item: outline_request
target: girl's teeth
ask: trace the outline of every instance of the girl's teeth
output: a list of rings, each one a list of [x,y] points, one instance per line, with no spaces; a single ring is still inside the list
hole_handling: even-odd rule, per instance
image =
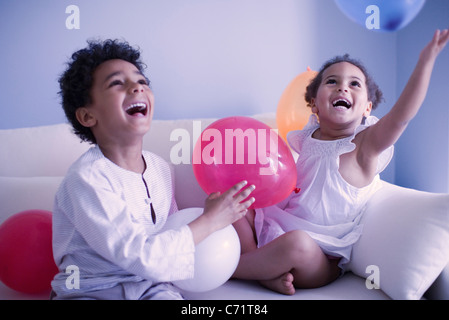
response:
[[[343,107],[347,109],[349,109],[351,107],[351,103],[348,100],[344,99],[338,99],[334,101],[333,102],[333,106],[336,107]]]

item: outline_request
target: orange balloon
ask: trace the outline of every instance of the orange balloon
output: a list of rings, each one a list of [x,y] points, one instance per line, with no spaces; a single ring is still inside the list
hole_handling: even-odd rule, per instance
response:
[[[294,130],[301,130],[307,124],[309,117],[312,113],[311,108],[307,106],[304,95],[305,95],[306,89],[312,79],[315,78],[318,73],[317,71],[313,71],[308,67],[306,72],[300,74],[287,86],[282,95],[278,104],[276,117],[279,134],[286,142],[287,133]]]

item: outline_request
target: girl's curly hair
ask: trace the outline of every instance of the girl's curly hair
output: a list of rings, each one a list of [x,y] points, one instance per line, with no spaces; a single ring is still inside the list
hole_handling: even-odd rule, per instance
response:
[[[86,141],[95,144],[96,140],[90,128],[85,127],[79,123],[76,117],[76,109],[87,106],[92,100],[90,94],[93,82],[93,74],[97,67],[104,62],[114,59],[120,59],[132,63],[142,74],[146,66],[141,62],[139,50],[132,47],[126,42],[122,42],[118,40],[109,40],[102,41],[92,40],[87,41],[88,45],[87,47],[76,52],[71,56],[71,60],[67,63],[68,67],[59,79],[60,90],[59,93],[62,99],[62,104],[66,117],[73,127],[74,133],[80,137],[82,141]]]
[[[305,98],[308,106],[311,107],[312,99],[316,98],[317,93],[320,85],[322,81],[322,77],[325,70],[334,64],[342,62],[347,62],[352,64],[360,69],[365,76],[368,94],[368,100],[372,102],[372,108],[373,110],[384,100],[382,91],[379,88],[364,66],[360,61],[350,58],[349,54],[346,54],[342,56],[337,56],[329,60],[324,63],[316,77],[310,82],[306,89]]]

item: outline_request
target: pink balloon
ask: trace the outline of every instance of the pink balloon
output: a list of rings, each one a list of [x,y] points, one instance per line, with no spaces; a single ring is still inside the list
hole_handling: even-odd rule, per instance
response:
[[[269,206],[277,203],[289,196],[296,186],[297,175],[295,162],[289,148],[280,136],[266,124],[252,118],[236,116],[222,119],[214,122],[203,131],[195,146],[193,156],[193,171],[198,182],[204,191],[208,194],[219,191],[223,192],[242,180],[248,181],[248,185],[254,184],[256,188],[251,195],[256,200],[250,208],[260,208]]]
[[[44,210],[28,210],[14,215],[7,219],[0,227],[0,280],[9,287],[15,290],[26,293],[38,293],[51,289],[51,281],[58,270],[53,258],[52,245],[52,213]]]

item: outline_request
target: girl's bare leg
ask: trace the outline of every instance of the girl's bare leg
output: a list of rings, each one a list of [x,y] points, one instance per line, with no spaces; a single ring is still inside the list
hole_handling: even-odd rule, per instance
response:
[[[292,294],[295,292],[294,287],[301,288],[309,288],[322,286],[336,279],[340,273],[338,266],[338,260],[329,260],[316,243],[308,234],[300,230],[288,232],[262,247],[258,249],[254,235],[253,221],[254,213],[250,211],[246,217],[235,223],[234,226],[239,235],[242,248],[242,254],[238,265],[233,277],[243,279],[259,280],[261,284],[273,290],[286,294]]]
[[[287,295],[292,295],[296,292],[295,287],[293,283],[294,279],[292,274],[288,272],[276,278],[268,280],[259,280],[259,283],[265,287],[274,291]]]

